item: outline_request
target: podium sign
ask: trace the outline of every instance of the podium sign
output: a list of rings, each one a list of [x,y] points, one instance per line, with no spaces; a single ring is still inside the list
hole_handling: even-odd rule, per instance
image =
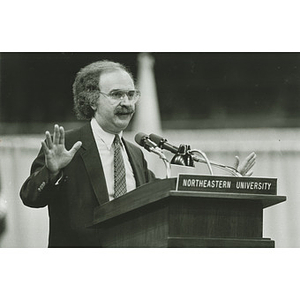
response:
[[[258,194],[264,194],[277,195],[277,178],[243,177],[220,176],[204,175],[199,175],[179,174],[177,182],[176,190],[181,191],[197,191],[216,192],[235,193]]]

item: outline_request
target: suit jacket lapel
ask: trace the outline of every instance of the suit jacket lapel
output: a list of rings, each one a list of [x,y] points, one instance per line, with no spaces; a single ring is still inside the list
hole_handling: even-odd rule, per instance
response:
[[[82,147],[79,151],[80,155],[81,155],[85,165],[92,186],[96,196],[99,204],[101,205],[109,201],[107,187],[101,160],[99,154],[90,124],[89,122],[86,126],[82,127],[81,134]]]
[[[136,182],[136,185],[137,187],[145,183],[146,179],[144,174],[143,171],[144,170],[142,165],[140,164],[141,160],[141,158],[138,154],[137,150],[129,143],[122,139],[126,149],[129,159],[131,165],[133,170]]]

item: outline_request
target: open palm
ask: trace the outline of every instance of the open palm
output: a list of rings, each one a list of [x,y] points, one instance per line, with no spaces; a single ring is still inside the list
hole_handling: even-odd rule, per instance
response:
[[[242,163],[240,163],[240,160],[238,156],[235,157],[236,159],[234,166],[237,170],[242,176],[251,176],[253,173],[252,169],[256,162],[256,154],[253,152],[246,157]]]
[[[47,130],[46,137],[45,141],[42,141],[42,148],[44,152],[45,158],[45,165],[49,170],[51,174],[55,175],[59,173],[61,169],[68,165],[71,161],[76,153],[80,148],[82,144],[80,141],[76,142],[70,150],[66,150],[65,145],[65,133],[64,128],[57,125],[55,125],[54,128],[53,140],[51,139],[51,135]]]

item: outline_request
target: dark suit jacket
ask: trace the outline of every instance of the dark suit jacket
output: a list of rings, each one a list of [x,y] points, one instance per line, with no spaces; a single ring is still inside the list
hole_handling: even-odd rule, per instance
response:
[[[97,233],[98,230],[87,228],[87,225],[92,223],[94,208],[109,201],[106,183],[101,161],[91,128],[89,123],[79,129],[66,132],[66,148],[70,149],[76,141],[82,141],[82,146],[75,155],[71,162],[63,170],[63,176],[58,185],[50,181],[48,171],[44,164],[45,160],[42,149],[31,166],[31,174],[22,187],[20,192],[20,196],[24,204],[30,207],[44,207],[48,205],[50,223],[49,230],[49,247],[101,247],[101,242]],[[124,140],[123,141],[132,166],[137,186],[139,186],[154,180],[154,174],[148,170],[147,165],[142,152],[138,147]]]

